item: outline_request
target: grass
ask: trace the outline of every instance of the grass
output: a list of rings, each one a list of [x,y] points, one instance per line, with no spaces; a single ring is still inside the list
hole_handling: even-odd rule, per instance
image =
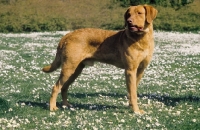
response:
[[[200,46],[199,42],[200,35],[192,33],[164,32],[157,31],[155,34],[155,51],[153,59],[147,70],[140,84],[138,92],[139,98],[139,107],[145,110],[147,114],[141,116],[133,113],[128,106],[127,93],[125,84],[124,71],[109,65],[97,63],[92,67],[86,67],[83,72],[70,88],[69,93],[69,101],[75,107],[71,108],[64,108],[61,104],[61,96],[58,97],[58,105],[60,109],[55,112],[49,112],[49,99],[52,87],[59,75],[59,71],[48,74],[41,72],[41,68],[52,61],[56,52],[56,47],[59,40],[66,32],[25,33],[15,34],[0,34],[0,96],[0,125],[1,129],[75,129],[137,129],[160,129],[169,130],[174,129],[189,130],[196,130],[200,128],[200,120],[199,116],[200,110]]]
[[[1,11],[0,9],[0,32],[6,32],[4,33],[15,32],[27,32],[58,31],[73,30],[78,28],[91,27],[109,29],[118,30],[124,28],[124,14],[128,7],[124,7],[120,6],[120,0],[100,0],[102,1],[94,0],[86,0],[82,1],[78,0],[41,0],[16,0],[6,1],[4,0],[0,2]],[[154,29],[158,30],[177,31],[185,31],[198,32],[200,29],[199,21],[200,17],[200,10],[198,10],[200,4],[200,0],[194,0],[194,2],[185,6],[184,6],[177,10],[177,9],[170,7],[166,7],[153,5],[158,11],[158,15],[154,22]]]
[[[53,0],[50,2],[47,0],[39,1],[41,0],[33,0],[35,1],[28,0],[26,1],[20,0],[9,4],[4,4],[0,3],[2,10],[0,10],[0,19],[1,17],[0,26],[0,32],[29,32],[42,31],[73,30],[78,28],[89,27],[97,27],[117,29],[123,27],[123,16],[125,9],[120,7],[118,3],[111,0],[94,1],[89,0],[79,1],[80,0],[66,1],[61,1]]]
[[[155,21],[154,28],[156,28],[158,30],[175,31],[199,31],[200,25],[195,24],[196,22],[197,24],[200,18],[200,10],[197,10],[198,6],[200,5],[200,1],[198,0],[194,0],[194,2],[193,3],[180,8],[180,9],[168,8],[160,6],[156,6],[156,7],[158,11],[159,12],[157,17]]]

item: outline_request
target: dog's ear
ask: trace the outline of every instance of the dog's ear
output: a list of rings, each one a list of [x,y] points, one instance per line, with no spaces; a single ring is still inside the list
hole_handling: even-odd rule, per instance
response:
[[[128,8],[124,15],[124,27],[128,26],[127,25],[127,20],[129,16],[130,18],[129,13],[130,8]]]
[[[148,23],[150,23],[156,18],[157,14],[158,11],[153,7],[148,5],[144,5],[144,7],[146,11],[146,19]]]

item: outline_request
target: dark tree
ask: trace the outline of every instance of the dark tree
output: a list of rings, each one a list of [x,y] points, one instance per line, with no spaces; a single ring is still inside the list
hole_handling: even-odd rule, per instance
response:
[[[158,5],[166,7],[170,7],[170,6],[174,8],[181,8],[179,7],[184,6],[193,2],[195,0],[117,0],[120,1],[122,7],[123,6],[137,5],[140,4],[149,4]]]

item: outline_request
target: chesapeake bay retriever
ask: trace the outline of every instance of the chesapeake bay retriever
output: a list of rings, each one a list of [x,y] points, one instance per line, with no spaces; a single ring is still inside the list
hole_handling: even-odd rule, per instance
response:
[[[42,70],[47,73],[54,71],[61,66],[61,71],[59,79],[53,87],[50,99],[50,111],[57,110],[56,101],[58,93],[61,91],[63,105],[70,106],[67,100],[67,93],[69,86],[78,76],[82,71],[85,65],[92,65],[96,61],[113,65],[120,68],[125,69],[125,73],[127,88],[129,99],[129,104],[134,112],[143,115],[144,111],[139,109],[137,102],[137,87],[141,78],[142,78],[144,71],[147,67],[150,62],[152,58],[154,48],[153,25],[153,21],[157,14],[157,10],[151,6],[147,5],[139,5],[137,6],[132,6],[128,8],[124,15],[125,24],[126,28],[118,32],[91,28],[79,29],[69,33],[62,37],[58,45],[57,50],[56,56],[52,64],[43,68]]]

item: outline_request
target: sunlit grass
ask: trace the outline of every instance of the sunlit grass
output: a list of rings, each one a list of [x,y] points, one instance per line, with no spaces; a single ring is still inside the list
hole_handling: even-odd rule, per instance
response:
[[[128,106],[127,93],[125,84],[124,71],[109,65],[97,63],[94,66],[85,68],[80,76],[72,85],[69,90],[69,102],[75,107],[71,108],[62,107],[60,95],[57,100],[60,110],[53,112],[49,112],[49,99],[52,87],[59,75],[59,70],[50,74],[44,74],[40,69],[51,62],[55,56],[57,44],[59,40],[66,32],[59,32],[49,33],[14,34],[0,34],[0,96],[0,125],[2,129],[93,129],[196,129],[200,128],[200,120],[199,116],[200,110],[200,51],[200,34],[169,32],[155,32],[155,51],[153,59],[147,70],[140,84],[138,92],[139,97],[138,101],[140,107],[148,113],[142,116],[134,114]]]

